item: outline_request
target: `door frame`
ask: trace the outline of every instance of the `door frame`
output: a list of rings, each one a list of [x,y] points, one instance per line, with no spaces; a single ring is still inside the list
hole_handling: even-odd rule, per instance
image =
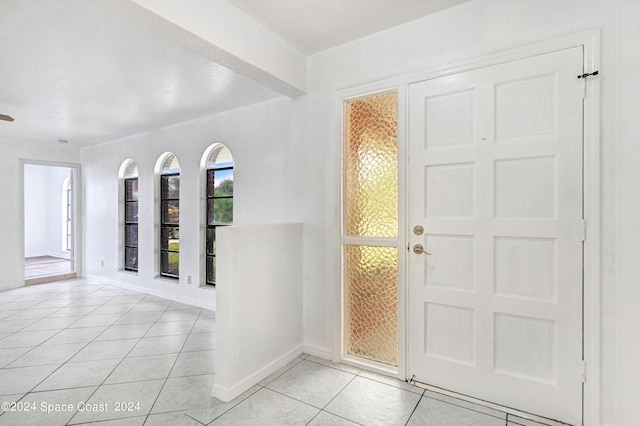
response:
[[[583,102],[583,198],[584,218],[586,222],[583,270],[583,358],[586,363],[583,393],[583,425],[600,425],[600,341],[601,313],[600,280],[601,266],[600,163],[600,77],[584,79],[585,95]],[[592,72],[600,69],[601,29],[594,29],[575,34],[458,62],[450,65],[352,87],[335,92],[336,118],[336,146],[340,146],[342,135],[342,105],[345,100],[396,87],[398,94],[399,227],[398,248],[406,247],[409,235],[407,224],[409,191],[408,156],[408,130],[409,126],[408,105],[409,86],[414,83],[514,61],[579,46],[584,48],[583,72]],[[343,357],[342,286],[331,296],[338,308],[334,311],[334,359],[396,376],[403,380],[407,380],[408,368],[407,332],[409,317],[407,303],[409,295],[408,269],[409,259],[407,250],[399,250],[399,303],[398,310],[399,326],[398,335],[399,361],[397,370],[381,369],[364,362],[358,363]],[[337,150],[337,170],[342,171],[341,150]],[[335,264],[342,265],[341,251],[338,247]],[[342,181],[338,179],[336,193],[341,194]],[[343,283],[342,268],[338,272],[338,282]],[[335,240],[341,245],[340,226]]]
[[[82,198],[82,189],[81,168],[80,164],[73,163],[45,161],[20,158],[19,163],[20,172],[19,177],[20,205],[19,227],[21,231],[19,245],[21,256],[21,269],[20,282],[25,286],[25,195],[24,174],[26,165],[32,165],[68,168],[72,170],[72,182],[71,186],[72,190],[72,242],[71,259],[73,270],[78,278],[82,276],[82,238],[81,234],[82,226],[81,208]]]

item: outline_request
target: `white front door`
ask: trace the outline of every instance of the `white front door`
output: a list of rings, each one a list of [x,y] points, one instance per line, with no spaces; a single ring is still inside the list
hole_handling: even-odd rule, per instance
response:
[[[425,383],[528,412],[576,424],[582,423],[582,321],[583,219],[582,154],[583,80],[577,79],[583,68],[583,49],[579,47],[412,84],[410,91],[410,169],[409,218],[411,248],[420,243],[430,255],[409,253],[409,377]],[[422,225],[424,233],[417,236],[412,227]]]

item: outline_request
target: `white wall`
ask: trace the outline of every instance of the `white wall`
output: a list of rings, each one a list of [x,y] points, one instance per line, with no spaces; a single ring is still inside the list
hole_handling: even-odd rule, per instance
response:
[[[4,187],[4,194],[3,207],[0,211],[0,222],[4,225],[3,238],[11,244],[0,245],[0,268],[3,272],[0,276],[0,290],[21,286],[24,282],[23,259],[24,254],[22,245],[23,233],[22,201],[23,193],[23,188],[21,184],[23,180],[23,166],[20,160],[54,162],[80,164],[80,154],[78,149],[70,145],[61,145],[54,142],[47,144],[41,144],[16,140],[0,140],[2,152],[3,167],[0,168],[0,179],[7,183]]]
[[[295,179],[291,174],[292,150],[290,131],[291,102],[284,98],[157,130],[125,139],[82,149],[85,190],[85,251],[84,266],[87,276],[108,280],[174,299],[210,308],[215,307],[215,290],[200,287],[204,280],[201,261],[204,215],[200,200],[205,188],[201,185],[200,163],[203,153],[213,143],[219,142],[228,146],[234,156],[234,224],[239,225],[287,222],[293,221],[290,208],[294,201],[291,184]],[[168,151],[175,153],[181,165],[180,222],[180,281],[158,278],[156,245],[158,230],[154,223],[156,211],[154,166],[160,155]],[[118,205],[118,172],[123,161],[129,158],[137,162],[139,177],[139,270],[137,274],[120,270],[118,243],[119,222]],[[193,283],[187,284],[189,274]]]
[[[638,424],[640,420],[638,381],[640,374],[640,340],[636,325],[640,323],[640,283],[638,270],[640,225],[640,168],[637,163],[640,158],[640,123],[639,119],[640,87],[635,81],[636,72],[640,67],[638,48],[640,41],[640,2],[632,0],[622,0],[617,11],[619,45],[616,50],[616,62],[609,67],[615,74],[615,92],[617,97],[613,111],[609,112],[610,122],[606,125],[613,126],[611,138],[616,144],[616,152],[606,160],[614,163],[607,167],[609,174],[604,177],[615,181],[615,194],[611,194],[611,199],[615,200],[616,207],[609,217],[605,230],[612,234],[608,239],[615,242],[614,254],[603,258],[604,269],[603,292],[607,334],[604,349],[607,365],[603,367],[605,378],[610,386],[604,389],[603,399],[607,404],[611,398],[615,401],[615,421],[617,425]],[[614,363],[611,358],[614,353],[616,357]]]
[[[217,290],[219,296],[216,314],[217,321],[216,350],[216,379],[213,391],[214,396],[226,402],[234,399],[301,354],[303,345],[302,298],[302,244],[303,228],[301,224],[275,224],[277,225],[237,226],[220,228],[217,238],[219,283]]]
[[[42,182],[47,182],[48,174],[46,168],[32,165],[25,165],[24,180],[24,206],[25,226],[24,237],[25,249],[24,247],[25,257],[39,256],[48,254],[49,244],[48,238],[49,234],[49,222],[47,214],[49,202],[48,190]]]
[[[62,246],[65,229],[63,219],[63,202],[66,207],[66,200],[62,198],[62,190],[65,179],[71,177],[71,169],[66,167],[26,164],[24,178],[25,250],[25,257],[40,256],[47,255],[70,259],[70,252],[64,251]]]
[[[336,303],[340,282],[339,234],[340,216],[338,92],[361,87],[363,92],[384,86],[375,83],[399,76],[417,75],[427,71],[469,61],[478,57],[593,29],[600,29],[602,38],[601,59],[601,181],[602,249],[600,256],[602,275],[599,284],[602,298],[601,395],[601,422],[605,424],[634,425],[640,417],[634,384],[640,375],[640,345],[635,328],[628,325],[640,322],[640,293],[635,267],[639,258],[637,218],[640,214],[640,170],[636,164],[639,153],[640,122],[637,118],[639,90],[634,78],[638,65],[637,45],[640,38],[640,14],[638,2],[633,0],[602,1],[598,0],[477,0],[309,57],[309,95],[295,103],[293,134],[300,142],[295,155],[302,179],[297,189],[306,196],[302,214],[306,225],[304,289],[305,350],[330,355],[339,340],[339,329],[335,325]]]

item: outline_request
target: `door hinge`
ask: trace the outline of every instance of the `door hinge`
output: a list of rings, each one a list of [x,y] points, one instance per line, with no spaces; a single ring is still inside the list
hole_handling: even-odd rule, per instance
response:
[[[586,383],[587,379],[586,365],[586,361],[585,360],[581,360],[579,365],[580,371],[581,382]]]
[[[586,220],[581,220],[580,229],[580,236],[582,240],[582,241],[586,241],[587,233],[587,229]]]

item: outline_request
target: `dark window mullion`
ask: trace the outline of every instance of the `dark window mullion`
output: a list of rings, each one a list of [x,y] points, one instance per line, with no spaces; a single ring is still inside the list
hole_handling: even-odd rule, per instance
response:
[[[169,267],[170,262],[169,260],[172,255],[179,256],[179,193],[179,177],[180,173],[173,173],[169,174],[161,175],[161,225],[161,245],[160,249],[161,257],[161,275],[173,278],[179,278],[178,270],[174,273],[170,272]],[[163,248],[165,235],[164,232],[171,229],[177,230],[178,242],[178,250],[170,249],[168,240],[166,248]],[[165,217],[169,220],[169,214],[164,209],[172,203],[177,209],[177,217],[178,222],[171,222],[165,221]],[[177,186],[174,188],[169,188],[170,180],[177,177]],[[168,196],[173,192],[176,196]],[[179,257],[178,257],[177,264],[179,269]],[[163,263],[166,255],[166,265]],[[167,234],[166,238],[171,238]]]
[[[138,236],[137,232],[138,228],[137,211],[136,214],[136,220],[134,221],[127,217],[127,214],[130,210],[131,206],[138,205],[137,190],[137,186],[138,178],[128,178],[124,180],[124,199],[125,207],[124,230],[125,233],[124,238],[125,243],[124,246],[124,257],[125,255],[124,269],[129,271],[138,272],[138,247],[137,242]],[[134,245],[127,239],[127,231],[135,227],[136,231],[136,244]]]
[[[212,224],[209,218],[213,219],[213,213],[211,210],[216,200],[233,200],[233,194],[217,195],[215,189],[216,174],[219,172],[233,170],[234,166],[226,166],[224,167],[216,167],[207,170],[207,186],[206,197],[207,201],[206,214],[207,219],[206,226],[207,230],[213,230],[212,234],[215,242],[215,235],[218,227],[229,226],[231,223],[217,223],[214,219]],[[206,237],[207,250],[206,255],[206,284],[215,286],[215,269],[216,255],[215,248],[211,249],[212,253],[209,253],[209,249],[213,243],[210,239],[209,232]]]
[[[215,286],[215,250],[213,246],[215,240],[216,230],[216,226],[211,224],[209,220],[212,214],[211,209],[211,204],[209,201],[215,199],[215,190],[214,186],[215,180],[215,169],[209,169],[207,172],[207,189],[206,194],[207,198],[206,209],[206,229],[214,231],[211,233],[207,232],[206,239],[206,269],[205,280],[206,284]]]

